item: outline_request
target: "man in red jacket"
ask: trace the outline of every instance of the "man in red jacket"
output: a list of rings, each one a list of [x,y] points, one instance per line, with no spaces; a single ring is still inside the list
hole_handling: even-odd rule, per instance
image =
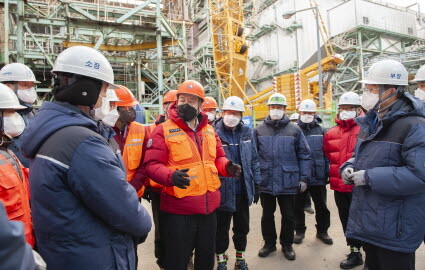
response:
[[[216,215],[215,210],[220,206],[220,182],[218,175],[239,177],[241,173],[241,167],[233,163],[226,158],[219,138],[212,127],[208,123],[208,117],[202,110],[201,106],[204,98],[204,90],[201,84],[192,80],[181,83],[177,93],[177,102],[172,103],[168,111],[169,119],[155,128],[148,142],[145,163],[145,169],[147,177],[165,186],[161,192],[160,209],[165,212],[163,219],[165,238],[165,269],[185,270],[191,255],[195,249],[195,268],[204,270],[213,269],[214,265],[216,226]]]
[[[330,161],[330,169],[329,176],[331,189],[334,190],[334,195],[340,219],[345,233],[347,225],[352,195],[353,185],[345,185],[339,172],[340,166],[352,157],[356,144],[357,136],[360,130],[360,128],[353,119],[362,115],[361,102],[359,95],[353,92],[347,92],[340,96],[338,113],[335,120],[338,125],[328,130],[324,137],[324,144],[323,149],[327,157]],[[361,244],[358,240],[346,238],[347,244],[350,248],[350,252],[345,260],[341,261],[340,266],[343,269],[350,269],[358,265],[363,264],[362,254],[360,252]]]

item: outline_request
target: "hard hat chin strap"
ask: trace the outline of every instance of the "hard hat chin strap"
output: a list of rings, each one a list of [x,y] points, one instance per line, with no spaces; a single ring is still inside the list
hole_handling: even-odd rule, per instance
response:
[[[373,108],[374,111],[379,111],[379,107],[380,105],[388,100],[394,96],[400,94],[398,93],[402,93],[404,89],[403,86],[397,86],[396,91],[395,91],[386,98],[383,101],[382,99],[382,95],[387,91],[391,89],[385,89],[385,85],[379,85],[379,99],[378,101]]]

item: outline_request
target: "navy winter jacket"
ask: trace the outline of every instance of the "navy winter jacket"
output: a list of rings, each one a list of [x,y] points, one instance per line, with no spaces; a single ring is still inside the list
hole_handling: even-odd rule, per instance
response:
[[[30,173],[31,207],[35,234],[39,251],[51,270],[77,269],[81,270],[102,269],[135,269],[134,241],[146,236],[152,226],[150,216],[139,202],[134,188],[126,182],[126,177],[121,159],[112,150],[108,143],[101,135],[97,122],[85,114],[78,108],[70,104],[57,102],[45,102],[22,135],[22,152],[30,158]]]
[[[32,250],[30,245],[26,243],[25,239],[25,235],[23,223],[18,221],[10,221],[6,212],[4,206],[0,200],[0,269],[5,270],[31,270],[35,269],[35,263]]]
[[[291,122],[286,114],[281,120],[272,121],[269,115],[261,124],[256,127],[254,134],[254,138],[256,142],[259,155],[261,178],[259,185],[260,192],[274,195],[293,194],[297,194],[300,181],[308,182],[311,176],[311,152],[304,135],[296,123]]]
[[[298,124],[304,134],[310,148],[311,152],[312,163],[311,172],[311,177],[308,182],[308,185],[315,186],[322,185],[326,185],[328,181],[329,171],[329,161],[325,155],[323,149],[323,140],[326,129],[319,124],[323,122],[322,121],[319,116],[316,115],[312,123],[304,123],[300,120],[298,120]]]
[[[352,166],[356,171],[365,170],[365,179],[369,185],[354,187],[352,201],[346,233],[347,237],[356,239],[391,250],[408,253],[414,252],[424,240],[425,232],[425,108],[423,102],[409,94],[405,93],[389,110],[382,120],[378,120],[374,111],[370,111],[366,116],[357,118],[356,121],[361,128],[353,157],[340,167],[342,172],[347,166]]]
[[[241,193],[247,195],[249,205],[251,205],[253,201],[255,192],[255,187],[260,181],[260,170],[257,150],[254,143],[252,130],[241,122],[236,128],[240,136],[238,141],[239,145],[243,177],[244,183],[242,186],[246,190]],[[221,195],[221,202],[219,210],[223,211],[236,212],[236,188],[235,179],[232,177],[220,177],[221,183],[220,191]],[[222,118],[219,118],[214,125],[216,131],[222,142],[223,149],[225,150],[226,156],[230,161],[235,161],[235,154],[229,148],[229,143],[231,134],[225,128]]]

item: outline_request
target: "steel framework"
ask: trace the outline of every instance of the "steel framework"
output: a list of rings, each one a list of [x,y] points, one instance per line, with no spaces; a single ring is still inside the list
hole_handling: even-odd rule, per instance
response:
[[[146,0],[142,1],[108,0],[0,0],[3,12],[3,25],[4,34],[0,41],[4,44],[3,59],[4,64],[11,62],[20,62],[29,65],[34,71],[37,77],[43,82],[39,92],[49,92],[48,86],[50,82],[50,71],[57,55],[66,47],[78,45],[90,46],[103,52],[114,68],[116,82],[127,86],[134,91],[146,107],[160,107],[159,105],[163,92],[175,87],[187,77],[187,61],[185,36],[187,23],[181,10],[175,10],[173,5],[180,4],[177,0]]]
[[[334,95],[337,97],[343,93],[349,91],[360,91],[361,84],[357,82],[362,79],[364,75],[364,71],[375,62],[382,59],[392,59],[397,60],[403,63],[411,74],[414,74],[417,69],[425,63],[425,40],[414,36],[402,34],[390,31],[364,25],[360,25],[349,31],[341,34],[332,38],[332,43],[336,51],[344,56],[345,62],[339,66],[334,77]]]

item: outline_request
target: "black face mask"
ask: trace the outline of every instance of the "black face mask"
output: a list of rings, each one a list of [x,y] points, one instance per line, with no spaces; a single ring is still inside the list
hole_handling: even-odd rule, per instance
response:
[[[133,107],[127,111],[128,110],[121,110],[118,106],[119,115],[120,115],[118,119],[126,125],[130,124],[130,123],[135,121],[136,117],[136,113]]]
[[[198,115],[198,111],[192,106],[188,104],[184,104],[182,105],[178,105],[177,110],[178,116],[182,119],[187,122],[192,120]]]

